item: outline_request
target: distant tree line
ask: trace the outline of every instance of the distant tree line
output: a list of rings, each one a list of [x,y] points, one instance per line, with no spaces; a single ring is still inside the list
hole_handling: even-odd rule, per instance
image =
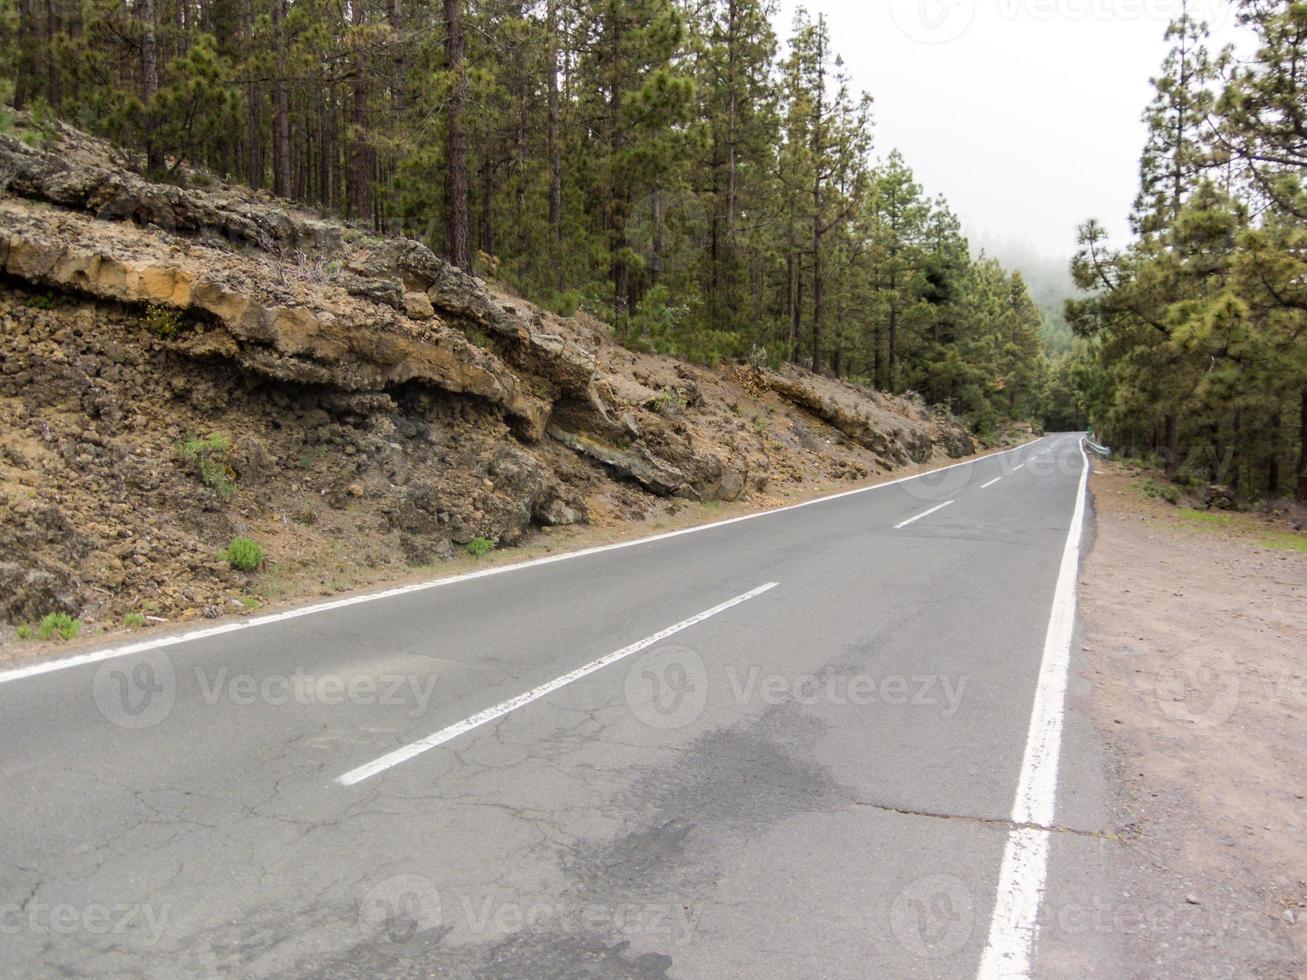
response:
[[[1046,370],[1040,314],[1021,278],[988,259],[975,260],[946,201],[926,195],[900,154],[873,158],[871,99],[852,91],[825,20],[800,11],[783,49],[773,31],[769,0],[130,0],[4,0],[1,62],[16,107],[49,112],[135,150],[151,172],[177,177],[193,165],[374,227],[424,239],[453,263],[503,280],[527,296],[566,314],[581,306],[613,322],[630,344],[710,362],[722,356],[790,360],[888,391],[915,390],[985,428],[1042,411]]]
[[[1121,248],[1111,247],[1097,221],[1083,225],[1073,273],[1088,296],[1068,304],[1067,315],[1080,338],[1075,353],[1056,369],[1050,385],[1072,390],[1106,442],[1156,454],[1176,477],[1232,483],[1243,498],[1307,497],[1307,188],[1307,3],[1292,0],[1241,0],[1238,17],[1256,38],[1252,56],[1209,51],[1205,26],[1186,14],[1169,27],[1170,51],[1154,83],[1155,96],[1145,115],[1149,136],[1140,167],[1140,190],[1133,216],[1133,241]]]

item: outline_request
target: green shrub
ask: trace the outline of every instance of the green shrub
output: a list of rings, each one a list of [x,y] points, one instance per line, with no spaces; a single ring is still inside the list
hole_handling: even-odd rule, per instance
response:
[[[54,112],[47,100],[41,96],[28,103],[28,117],[27,124],[19,134],[20,141],[34,148],[43,148],[57,132],[57,126]]]
[[[680,391],[673,389],[662,389],[652,401],[652,409],[660,414],[676,414],[683,411],[687,408],[687,401],[685,397]]]
[[[26,640],[31,638],[33,634],[32,628],[27,624],[17,626],[16,631],[17,638],[21,640]]]
[[[45,310],[49,310],[54,308],[56,303],[53,297],[48,294],[37,294],[27,297],[24,301],[24,305],[29,308]]]
[[[212,434],[207,439],[193,438],[185,440],[177,449],[181,458],[194,466],[203,483],[224,497],[230,496],[235,490],[235,476],[226,458],[231,446],[230,441],[226,437],[219,434]]]
[[[0,134],[7,134],[12,132],[16,118],[11,108],[13,97],[15,93],[15,84],[11,79],[0,78]],[[5,16],[0,12],[0,22]],[[0,7],[1,12],[4,7]]]
[[[68,641],[76,638],[82,627],[83,623],[64,612],[47,614],[37,625],[35,631],[37,636],[42,640],[49,640],[57,638],[63,641]]]
[[[144,615],[140,613],[130,613],[124,616],[124,625],[129,628],[134,629],[143,627],[146,623],[146,619]]]
[[[1155,480],[1149,479],[1141,486],[1145,495],[1153,499],[1161,499],[1173,505],[1178,505],[1184,495],[1178,486],[1167,483],[1159,483]]]
[[[225,550],[221,553],[221,557],[237,570],[248,572],[258,568],[264,563],[264,556],[261,546],[256,542],[248,537],[238,536],[233,539]]]
[[[146,328],[151,334],[161,339],[168,340],[175,338],[180,331],[183,322],[180,313],[173,309],[157,305],[151,305],[145,316],[144,321]]]
[[[467,552],[475,558],[480,558],[490,553],[495,547],[494,542],[487,538],[478,536],[473,538],[466,546]]]

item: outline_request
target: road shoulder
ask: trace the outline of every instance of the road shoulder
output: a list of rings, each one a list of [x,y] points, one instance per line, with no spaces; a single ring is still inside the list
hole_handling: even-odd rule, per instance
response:
[[[1307,790],[1307,556],[1300,549],[1302,536],[1249,515],[1197,515],[1145,497],[1138,478],[1116,464],[1098,465],[1091,484],[1096,514],[1096,539],[1082,570],[1081,608],[1086,633],[1078,661],[1092,690],[1092,714],[1106,750],[1112,826],[1119,828],[1124,846],[1112,850],[1117,885],[1084,920],[1124,943],[1136,976],[1298,977],[1307,974],[1307,804],[1302,801]]]

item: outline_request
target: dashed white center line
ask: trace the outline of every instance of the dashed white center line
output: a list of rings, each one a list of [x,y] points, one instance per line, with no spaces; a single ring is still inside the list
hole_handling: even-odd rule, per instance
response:
[[[354,785],[539,699],[569,684],[646,648],[654,645],[671,636],[773,589],[778,583],[768,583],[713,607],[530,690],[482,711],[344,774],[335,780],[342,786]]]
[[[995,484],[1000,481],[1003,477],[998,477],[982,485],[979,489],[984,489],[989,487]]]
[[[893,529],[901,529],[938,511],[954,503],[955,501],[950,500],[929,509],[895,525]]]
[[[1021,463],[1014,467],[1013,472],[1021,470],[1025,465],[1025,463]]]

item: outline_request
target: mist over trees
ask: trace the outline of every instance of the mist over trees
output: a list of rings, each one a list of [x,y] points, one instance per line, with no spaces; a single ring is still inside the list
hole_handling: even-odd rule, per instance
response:
[[[1089,294],[1068,304],[1067,317],[1082,340],[1069,371],[1078,400],[1104,439],[1121,448],[1159,454],[1170,474],[1186,480],[1230,482],[1242,497],[1257,499],[1291,495],[1307,501],[1307,223],[1307,4],[1285,0],[1240,0],[1239,19],[1256,36],[1255,54],[1241,59],[1231,50],[1209,51],[1205,26],[1186,13],[1166,33],[1172,47],[1153,83],[1155,95],[1145,114],[1149,136],[1140,164],[1140,190],[1132,215],[1133,242],[1114,248],[1096,220],[1083,225],[1073,269],[1077,284]]]
[[[986,432],[1008,418],[1039,415],[1047,378],[1040,309],[1024,278],[971,251],[946,200],[921,188],[903,156],[875,147],[871,96],[853,89],[825,19],[800,10],[782,44],[768,0],[354,0],[334,5],[307,0],[0,0],[0,66],[12,105],[40,117],[59,117],[134,150],[142,167],[176,181],[196,166],[384,231],[421,238],[455,264],[496,278],[564,314],[582,308],[611,321],[632,346],[708,361],[726,357],[793,361],[891,392],[917,391]]]

